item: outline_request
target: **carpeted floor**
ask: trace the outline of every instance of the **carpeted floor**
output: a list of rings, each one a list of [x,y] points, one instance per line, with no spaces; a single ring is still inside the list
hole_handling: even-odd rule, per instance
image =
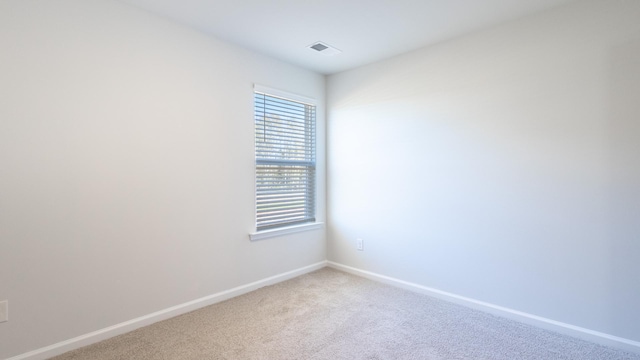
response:
[[[567,359],[594,360],[617,359],[640,360],[640,356],[561,335],[426,296],[385,285],[328,268],[318,271],[134,331],[54,358],[58,360],[87,359],[97,360],[118,359],[170,359],[174,360],[197,359],[437,359]]]

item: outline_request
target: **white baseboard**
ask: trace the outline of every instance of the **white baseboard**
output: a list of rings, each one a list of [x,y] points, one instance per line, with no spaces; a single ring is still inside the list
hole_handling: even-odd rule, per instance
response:
[[[618,337],[604,333],[587,329],[507,308],[401,280],[329,261],[324,261],[214,294],[162,310],[118,324],[45,347],[12,357],[5,360],[42,360],[128,332],[139,328],[244,294],[266,286],[275,284],[322,268],[327,266],[356,275],[412,291],[428,295],[448,301],[549,330],[604,345],[635,353],[640,355],[640,342]]]
[[[51,345],[6,359],[7,360],[42,360],[122,334],[132,331],[136,329],[210,305],[247,293],[265,286],[271,285],[323,268],[328,264],[325,260],[321,262],[280,274],[254,282],[204,297],[143,316],[80,336]]]
[[[568,324],[523,312],[488,303],[443,291],[371,272],[348,266],[327,260],[327,265],[332,268],[404,289],[428,295],[451,302],[531,325],[541,328],[599,344],[638,354],[640,354],[640,342],[635,341],[588,329]]]

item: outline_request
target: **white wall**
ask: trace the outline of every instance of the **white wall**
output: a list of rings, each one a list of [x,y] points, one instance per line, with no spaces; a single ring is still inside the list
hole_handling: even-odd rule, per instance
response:
[[[330,76],[327,83],[328,125],[328,257],[331,261],[640,342],[640,71],[640,1],[604,0],[584,1],[350,71]],[[365,252],[355,251],[355,238],[364,238]]]
[[[16,355],[240,285],[319,262],[326,258],[323,229],[250,243],[247,235],[254,228],[253,82],[318,99],[319,218],[324,221],[324,77],[221,42],[176,24],[113,1],[83,0],[1,0],[0,5],[0,300],[9,299],[10,322],[0,323],[0,358]]]

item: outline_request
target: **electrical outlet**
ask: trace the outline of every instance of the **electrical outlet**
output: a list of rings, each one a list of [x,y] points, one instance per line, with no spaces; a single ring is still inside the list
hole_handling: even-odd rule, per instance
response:
[[[356,240],[356,249],[359,251],[364,251],[363,240],[364,239],[359,238],[357,239]]]
[[[8,321],[8,300],[5,300],[0,302],[0,323]]]

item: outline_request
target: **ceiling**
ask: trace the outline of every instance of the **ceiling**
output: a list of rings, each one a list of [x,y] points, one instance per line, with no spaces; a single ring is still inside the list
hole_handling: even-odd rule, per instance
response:
[[[323,74],[335,73],[387,58],[484,28],[558,6],[576,0],[119,0],[180,22],[221,39]],[[342,51],[339,55],[328,56],[307,48],[317,41],[322,41]]]

